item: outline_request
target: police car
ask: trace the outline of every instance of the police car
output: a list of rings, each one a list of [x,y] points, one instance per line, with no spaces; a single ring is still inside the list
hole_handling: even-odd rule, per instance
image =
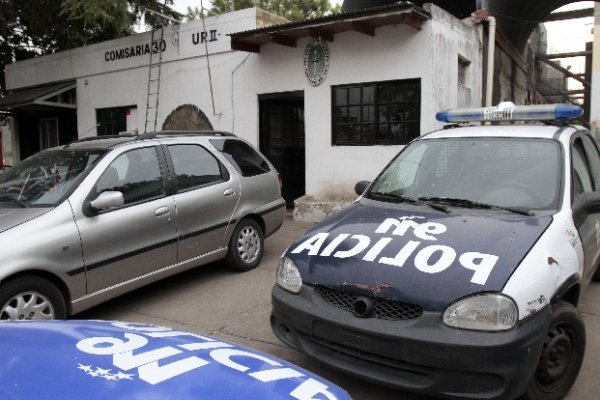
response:
[[[110,399],[211,400],[215,399],[346,400],[350,398],[343,389],[303,369],[267,354],[215,338],[169,328],[136,323],[97,321],[18,321],[0,323],[0,399],[31,400]]]
[[[585,326],[576,308],[586,284],[595,276],[600,250],[600,154],[595,141],[586,129],[566,123],[582,114],[580,107],[568,105],[515,106],[511,103],[502,103],[497,107],[450,110],[438,113],[437,118],[453,125],[418,138],[405,147],[373,182],[357,183],[358,200],[352,206],[314,226],[288,248],[279,261],[276,284],[272,292],[272,329],[281,341],[343,372],[398,389],[451,398],[510,399],[523,395],[528,399],[563,399],[579,373],[585,349]],[[507,123],[464,125],[481,121],[512,121]]]

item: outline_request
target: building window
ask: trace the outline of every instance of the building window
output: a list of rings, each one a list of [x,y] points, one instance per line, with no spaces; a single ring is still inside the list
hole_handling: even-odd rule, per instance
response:
[[[127,116],[130,112],[131,106],[126,107],[121,107],[98,109],[96,110],[97,130],[97,135],[117,135],[121,132],[127,131]]]
[[[419,136],[420,130],[420,79],[405,80],[337,86],[332,88],[333,110],[333,118],[332,141],[333,145],[364,145],[387,144],[393,145],[404,144]]]
[[[40,137],[40,150],[58,146],[59,145],[58,118],[52,118],[50,119],[41,119],[39,123]]]
[[[460,55],[458,57],[458,84],[461,85],[467,85],[467,78],[468,68],[470,64],[470,61]]]

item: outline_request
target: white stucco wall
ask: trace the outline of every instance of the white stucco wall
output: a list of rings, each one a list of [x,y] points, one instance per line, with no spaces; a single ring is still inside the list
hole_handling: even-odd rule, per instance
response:
[[[303,55],[308,38],[299,40],[295,48],[274,44],[263,45],[259,54],[230,51],[230,40],[227,34],[257,28],[257,9],[249,9],[207,19],[205,28],[200,20],[181,25],[178,45],[172,44],[168,29],[165,35],[166,46],[163,56],[158,118],[158,128],[173,110],[183,104],[195,105],[204,112],[215,129],[231,131],[257,145],[259,137],[259,95],[303,90],[305,109],[306,192],[317,199],[330,200],[353,195],[354,184],[359,180],[371,180],[403,146],[333,146],[331,135],[332,114],[331,87],[337,85],[421,78],[421,132],[425,133],[441,126],[435,119],[435,111],[456,106],[458,94],[458,54],[471,62],[466,86],[471,92],[471,100],[478,101],[481,97],[481,55],[478,29],[469,27],[437,7],[431,6],[432,19],[424,22],[420,31],[404,23],[376,28],[374,37],[356,32],[337,33],[333,42],[328,43],[330,55],[328,76],[320,86],[312,87],[304,77]],[[96,108],[136,106],[136,110],[130,117],[138,120],[128,122],[128,126],[138,126],[142,132],[145,123],[148,80],[148,55],[135,56],[120,60],[110,60],[112,52],[150,43],[150,32],[52,55],[16,63],[7,67],[7,86],[12,89],[72,79],[77,81],[77,104],[78,132],[80,137],[96,135]],[[207,42],[214,99],[214,111],[204,44],[194,44],[201,32],[213,30],[215,40]]]
[[[328,44],[330,54],[328,75],[324,82],[316,87],[309,85],[304,75],[303,54],[308,39],[300,40],[295,48],[272,44],[262,46],[260,54],[251,56],[239,70],[234,81],[236,120],[236,134],[242,135],[239,126],[258,131],[258,104],[255,95],[290,91],[304,91],[305,110],[306,192],[319,200],[333,200],[354,195],[354,185],[358,180],[372,180],[403,146],[332,146],[332,86],[347,84],[421,78],[421,132],[425,133],[443,126],[435,118],[435,113],[441,109],[456,107],[458,94],[458,54],[471,61],[468,85],[472,92],[472,99],[481,100],[481,55],[478,29],[469,27],[439,8],[432,6],[432,21],[425,21],[420,31],[406,24],[391,25],[377,28],[373,37],[356,32],[337,33],[334,41]]]

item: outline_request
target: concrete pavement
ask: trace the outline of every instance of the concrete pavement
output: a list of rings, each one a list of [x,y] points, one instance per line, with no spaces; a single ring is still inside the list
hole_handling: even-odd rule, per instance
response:
[[[264,258],[260,266],[252,271],[244,273],[232,273],[221,263],[216,263],[184,273],[133,292],[75,316],[75,318],[117,320],[150,323],[167,326],[221,338],[249,346],[292,362],[324,377],[346,389],[355,400],[380,399],[427,400],[433,398],[399,392],[346,376],[321,365],[304,355],[283,345],[272,333],[269,324],[270,306],[270,291],[274,283],[277,260],[288,245],[313,224],[293,221],[288,218],[280,231],[266,240]],[[582,370],[574,387],[568,395],[567,400],[589,400],[596,399],[600,390],[600,381],[597,377],[597,369],[600,365],[600,283],[592,283],[584,295],[580,310],[586,322],[587,334],[587,349]]]

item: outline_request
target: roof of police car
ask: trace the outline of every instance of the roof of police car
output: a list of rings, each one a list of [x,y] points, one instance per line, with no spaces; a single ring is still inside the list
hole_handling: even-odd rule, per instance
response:
[[[422,139],[454,138],[463,137],[467,138],[474,137],[533,138],[538,138],[553,139],[558,132],[574,132],[585,128],[569,125],[556,125],[534,124],[529,123],[527,124],[511,124],[484,126],[477,125],[449,126],[447,128],[432,132],[422,137]]]

